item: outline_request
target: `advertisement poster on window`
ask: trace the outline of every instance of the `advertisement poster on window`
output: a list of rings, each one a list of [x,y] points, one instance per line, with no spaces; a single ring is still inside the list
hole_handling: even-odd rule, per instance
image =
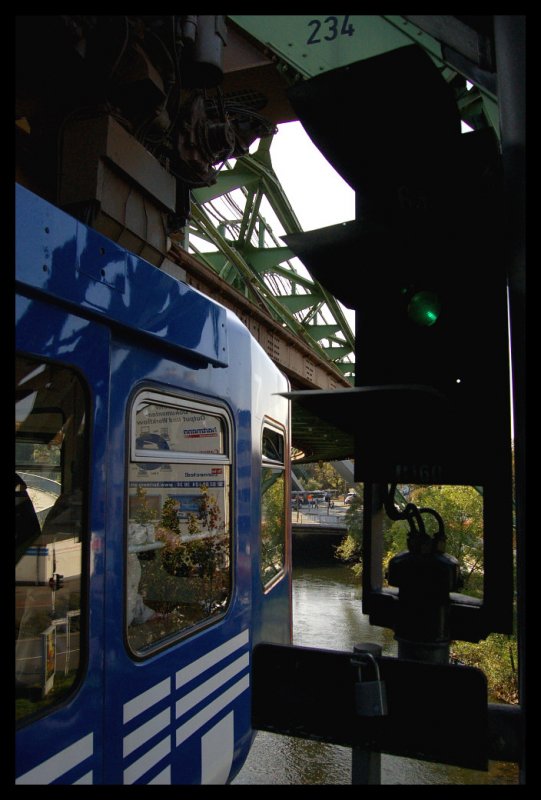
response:
[[[225,499],[228,493],[229,479],[229,466],[225,465],[163,464],[138,462],[130,464],[129,497],[129,519],[136,522],[149,523],[170,528],[178,522],[178,533],[187,535],[226,532],[228,520]],[[174,513],[174,522],[170,521]]]
[[[163,406],[152,403],[143,403],[136,415],[136,450],[168,450],[174,452],[209,454],[220,454],[224,453],[223,434],[223,422],[219,417],[211,414],[179,408]]]

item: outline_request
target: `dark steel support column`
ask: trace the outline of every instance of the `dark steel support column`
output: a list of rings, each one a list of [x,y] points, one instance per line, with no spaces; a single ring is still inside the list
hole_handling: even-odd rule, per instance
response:
[[[526,37],[526,20],[524,15],[495,15],[494,24],[499,112],[504,173],[505,207],[504,211],[508,226],[506,233],[508,267],[514,426],[515,483],[516,489],[517,597],[519,676],[519,698],[522,709],[521,722],[523,743],[527,699],[526,656],[527,639],[526,598],[527,593],[526,572],[526,505],[525,496],[526,474],[526,316],[525,307],[526,285],[525,246],[525,107],[526,67],[525,63]],[[522,747],[520,767],[520,783],[526,783],[526,756]]]

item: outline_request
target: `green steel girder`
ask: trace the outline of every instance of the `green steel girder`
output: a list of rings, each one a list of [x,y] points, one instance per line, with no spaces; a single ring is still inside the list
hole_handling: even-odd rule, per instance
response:
[[[334,363],[327,355],[325,350],[310,336],[309,327],[299,322],[281,301],[281,297],[271,293],[269,287],[260,281],[259,277],[236,251],[227,240],[222,237],[207,218],[202,209],[194,205],[192,209],[193,221],[205,231],[210,237],[214,237],[214,241],[236,271],[237,278],[241,281],[245,297],[255,304],[265,309],[270,316],[288,328],[291,332],[311,345],[311,347],[318,356],[329,363]],[[212,263],[206,260],[207,253],[199,253],[199,258],[212,267]],[[240,283],[234,281],[229,282],[239,290]],[[350,364],[345,374],[352,372],[354,365]],[[344,374],[343,370],[339,368],[339,373]]]
[[[261,210],[264,200],[268,203],[286,234],[301,232],[301,227],[272,167],[272,140],[272,136],[260,139],[257,150],[222,168],[214,185],[194,189],[190,232],[216,249],[205,252],[191,244],[199,258],[252,302],[256,303],[291,332],[312,345],[315,354],[330,362],[353,382],[355,341],[354,336],[338,302],[316,281],[299,273],[294,265],[292,252],[278,240]],[[267,54],[271,53],[276,67],[291,83],[413,43],[422,46],[440,69],[444,78],[453,84],[462,119],[473,128],[491,126],[499,135],[497,99],[487,86],[474,81],[467,85],[455,65],[445,61],[444,36],[438,35],[442,24],[451,19],[450,36],[465,44],[461,54],[474,60],[478,43],[458,18],[394,15],[231,15],[227,18]],[[227,213],[216,208],[218,202],[225,205]]]
[[[458,74],[458,68],[446,62],[442,30],[447,27],[453,37],[446,42],[455,50],[461,49],[465,58],[475,64],[482,47],[471,30],[458,18],[434,15],[309,15],[230,15],[230,19],[268,49],[301,79],[311,77],[413,43],[422,47],[431,57],[449,82]],[[464,106],[464,121],[474,128],[488,124],[499,134],[499,124],[497,100],[493,91],[485,86],[476,85],[473,77],[470,101],[478,100],[475,120],[469,121],[469,107]]]
[[[207,187],[202,187],[194,190],[193,195],[199,204],[203,204],[234,190],[241,187],[245,187],[258,182],[258,176],[244,166],[242,160],[238,160],[233,170],[223,170],[219,172],[216,178],[216,183]]]
[[[230,15],[231,19],[255,39],[271,50],[302,77],[310,77],[401,46],[409,42],[407,33],[388,23],[384,17],[377,15],[291,15]]]
[[[345,347],[341,347],[328,347],[324,349],[328,356],[330,360],[334,361],[343,357],[349,353],[349,348]]]
[[[201,250],[190,240],[198,257],[247,298],[265,308],[272,317],[308,343],[318,357],[334,365],[342,375],[354,375],[354,336],[339,304],[319,283],[308,276],[300,274],[290,262],[294,257],[290,249],[280,244],[261,212],[261,201],[266,200],[286,233],[302,231],[301,227],[272,167],[270,148],[272,137],[260,140],[257,151],[236,161],[235,165],[219,172],[215,186],[194,189],[190,233],[217,248],[211,252]],[[217,200],[225,202],[226,212],[221,214],[217,207]],[[340,359],[347,359],[344,364],[335,362]]]
[[[279,247],[255,247],[248,243],[238,244],[238,249],[254,270],[261,274],[271,271],[275,271],[276,267],[283,262],[295,258],[292,252],[287,246]],[[289,271],[283,270],[284,274]]]
[[[293,294],[289,295],[280,295],[280,302],[292,313],[293,313],[307,309],[311,309],[321,303],[321,298],[315,294]]]
[[[316,341],[323,339],[331,339],[334,341],[338,341],[334,335],[339,329],[339,325],[313,325],[310,329],[310,333]]]

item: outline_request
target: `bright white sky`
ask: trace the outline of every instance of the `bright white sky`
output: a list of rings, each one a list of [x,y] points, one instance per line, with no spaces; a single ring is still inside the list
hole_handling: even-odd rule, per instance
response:
[[[303,230],[308,231],[355,219],[355,193],[334,169],[324,158],[308,136],[300,122],[291,122],[279,125],[279,131],[274,137],[270,151],[273,168],[296,215]],[[342,306],[353,333],[355,333],[355,312]],[[295,264],[302,273],[302,264],[295,258]],[[472,130],[463,122],[462,131]]]
[[[270,151],[273,168],[303,230],[307,231],[353,220],[355,216],[355,193],[320,153],[306,133],[300,122],[290,122],[278,125],[278,133],[274,136]],[[280,237],[284,232],[268,203],[264,200],[260,210],[267,223],[269,223],[276,237]],[[355,312],[342,306],[344,314],[350,325],[352,332],[355,333]],[[308,274],[301,262],[297,259],[291,260],[300,274]],[[252,152],[258,148],[258,139],[251,148]],[[198,242],[199,247],[204,250],[209,248]],[[468,129],[463,125],[463,131]]]
[[[290,122],[279,125],[279,129],[273,140],[270,151],[273,168],[303,230],[308,231],[352,220],[355,216],[355,193],[320,153],[304,130],[300,122]],[[355,312],[341,305],[353,333],[355,333]],[[295,259],[294,263],[302,274],[303,268],[301,262]]]
[[[274,170],[302,227],[306,231],[353,220],[355,216],[355,193],[349,186],[323,157],[308,136],[299,122],[291,122],[279,125],[279,131],[274,137],[271,147],[271,158]]]
[[[355,216],[355,193],[323,157],[307,135],[299,121],[279,125],[278,133],[274,135],[270,150],[272,166],[302,229],[308,231],[352,220]],[[285,232],[265,197],[261,204],[260,212],[276,238],[278,245],[283,244],[280,238]],[[355,333],[355,312],[341,305],[352,332]],[[300,275],[310,276],[299,258],[292,258],[291,262]],[[201,252],[214,249],[213,245],[204,242],[191,233],[191,241],[196,238],[197,246]],[[230,195],[242,209],[244,201],[240,190],[234,190]],[[224,208],[224,218],[231,217],[231,208],[225,204]],[[256,139],[251,148],[251,152],[256,151],[260,141]],[[218,198],[213,205],[222,205]]]

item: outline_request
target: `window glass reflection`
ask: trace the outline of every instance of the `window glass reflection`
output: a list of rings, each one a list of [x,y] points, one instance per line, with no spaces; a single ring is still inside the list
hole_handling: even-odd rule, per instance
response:
[[[132,456],[129,467],[128,500],[126,611],[127,638],[132,652],[142,655],[169,638],[173,639],[219,617],[225,612],[231,596],[230,465],[226,455],[229,427],[225,415],[194,403],[186,406],[169,398],[163,402],[147,402],[143,396],[135,406]],[[204,461],[197,461],[197,455],[206,457]]]
[[[81,663],[80,652],[81,588],[82,554],[87,532],[82,521],[86,487],[85,478],[88,457],[86,435],[87,399],[80,378],[70,369],[19,356],[16,361],[15,422],[15,529],[16,533],[15,578],[15,691],[17,720],[22,720],[63,700],[75,685]]]

